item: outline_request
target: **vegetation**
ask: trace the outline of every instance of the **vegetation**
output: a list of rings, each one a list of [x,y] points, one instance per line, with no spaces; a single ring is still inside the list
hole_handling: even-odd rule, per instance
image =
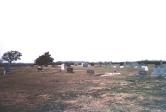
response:
[[[74,67],[74,73],[57,72],[57,68],[53,67],[48,67],[44,72],[40,73],[36,71],[36,66],[33,67],[29,66],[20,67],[14,66],[13,69],[12,75],[7,76],[0,76],[0,112],[165,112],[166,104],[166,79],[162,77],[138,76],[133,74],[138,70],[131,68],[126,68],[118,70],[123,74],[109,77],[103,77],[91,75],[86,74],[86,68],[80,67],[81,66]],[[95,73],[99,73],[110,72],[114,70],[109,66],[107,67],[93,67]]]
[[[39,66],[43,65],[48,66],[46,65],[53,64],[53,60],[54,60],[49,53],[50,52],[47,52],[37,58],[35,61],[36,66],[37,65],[41,65]]]
[[[9,51],[5,53],[4,53],[2,57],[3,60],[8,61],[11,65],[12,61],[16,61],[22,59],[20,57],[23,55],[18,51]]]

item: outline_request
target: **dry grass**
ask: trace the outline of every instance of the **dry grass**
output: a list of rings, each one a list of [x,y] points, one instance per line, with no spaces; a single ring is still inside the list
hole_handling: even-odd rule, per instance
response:
[[[115,76],[109,77],[104,77],[89,75],[86,74],[86,68],[76,67],[74,69],[76,72],[72,74],[68,73],[58,72],[58,69],[54,68],[48,68],[43,72],[37,72],[36,68],[30,67],[14,67],[11,74],[7,76],[0,76],[0,112],[166,112],[166,79],[161,77],[155,78],[148,76],[141,77],[133,75],[137,70],[129,68],[124,69],[117,70],[123,74]],[[111,72],[115,70],[108,67],[97,67],[90,69],[94,69],[97,73],[101,74],[105,72]]]

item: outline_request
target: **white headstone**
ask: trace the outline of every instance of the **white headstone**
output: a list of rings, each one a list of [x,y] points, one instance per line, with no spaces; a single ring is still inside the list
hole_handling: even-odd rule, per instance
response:
[[[82,63],[82,65],[81,63],[82,67],[88,67],[88,63]]]
[[[145,68],[145,71],[149,71],[149,70],[148,66],[145,66],[144,70]]]
[[[61,71],[64,71],[65,69],[65,64],[61,64]]]
[[[149,71],[148,66],[141,66],[141,68],[145,70],[145,71]]]
[[[124,66],[120,66],[120,68],[124,68]]]
[[[82,68],[84,65],[84,63],[81,63]]]

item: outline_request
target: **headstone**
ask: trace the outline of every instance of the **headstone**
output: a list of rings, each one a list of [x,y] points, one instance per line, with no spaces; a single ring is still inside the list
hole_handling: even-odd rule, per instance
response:
[[[88,63],[83,63],[83,65],[82,63],[83,67],[88,67]]]
[[[67,73],[73,73],[73,68],[71,67],[67,67]]]
[[[138,75],[147,75],[147,71],[144,70],[146,69],[140,69],[138,73]]]
[[[74,66],[78,66],[78,64],[76,63],[74,63]]]
[[[148,66],[144,65],[136,67],[139,68],[138,75],[147,75],[149,70]]]
[[[163,65],[155,65],[155,67],[153,69],[152,75],[157,76],[161,76],[166,75],[166,71]]]
[[[141,66],[141,68],[145,70],[145,71],[149,71],[148,66]]]
[[[95,74],[95,71],[90,69],[88,69],[87,72],[87,74]]]
[[[64,71],[65,69],[65,64],[61,64],[61,71]]]
[[[38,66],[37,69],[38,72],[43,70],[43,67],[42,66]]]
[[[124,68],[125,67],[121,65],[120,68]]]
[[[10,64],[8,63],[4,63],[4,75],[8,74],[10,71]]]

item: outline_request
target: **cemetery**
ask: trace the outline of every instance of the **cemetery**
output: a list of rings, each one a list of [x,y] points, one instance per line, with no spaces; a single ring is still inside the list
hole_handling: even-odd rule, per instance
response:
[[[42,66],[42,67],[34,65],[24,66],[13,66],[9,67],[6,63],[5,65],[0,67],[0,112],[65,112],[86,112],[90,111],[97,112],[122,112],[120,111],[129,112],[138,112],[143,111],[151,112],[152,109],[155,112],[159,111],[164,112],[166,107],[166,100],[165,98],[166,90],[165,65],[155,65],[153,64],[135,68],[135,64],[134,66],[123,65],[123,67],[116,67],[119,65],[96,66],[75,66],[77,65],[70,66],[63,63],[56,66]]]
[[[61,62],[53,63],[53,59],[49,53],[47,52],[40,56],[35,60],[33,64],[12,64],[13,59],[17,61],[22,54],[17,51],[6,52],[4,59],[7,61],[1,61],[0,72],[0,112],[92,112],[141,112],[147,111],[151,112],[152,109],[155,112],[164,112],[166,108],[166,101],[165,97],[166,91],[166,71],[165,66],[162,62],[158,63],[150,64],[140,64],[136,62],[124,62],[107,64],[102,62],[94,63],[83,62],[79,64],[79,62],[75,63],[71,61],[69,62]],[[9,58],[8,56],[12,56],[11,53],[13,53],[13,57]]]
[[[166,0],[89,0],[5,0],[1,0],[0,3],[0,112],[166,112],[166,45]]]

